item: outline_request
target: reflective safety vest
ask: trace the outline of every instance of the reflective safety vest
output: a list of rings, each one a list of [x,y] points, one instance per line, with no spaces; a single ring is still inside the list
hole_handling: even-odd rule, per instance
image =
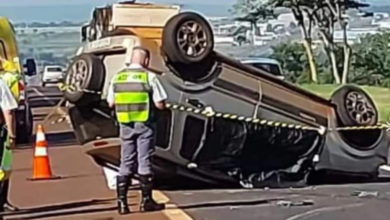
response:
[[[2,149],[0,150],[1,154],[0,153],[1,158],[0,163],[0,182],[8,179],[11,173],[12,157],[12,152],[10,148],[9,150],[9,138],[4,128],[1,129],[3,129],[0,133],[1,138],[0,139],[1,141],[0,146]]]
[[[151,90],[148,80],[148,73],[139,71],[129,70],[125,70],[114,76],[113,85],[114,93],[115,97],[114,99],[116,110],[117,119],[119,123],[144,122],[149,121],[150,111],[149,107],[150,103],[150,98],[149,94]]]
[[[19,102],[19,85],[18,83],[20,79],[20,74],[8,72],[0,72],[0,79],[2,79],[10,89],[16,101]]]
[[[12,157],[12,152],[9,148],[10,143],[9,142],[9,138],[7,133],[5,130],[1,130],[0,133],[0,168],[0,181],[3,181],[8,179],[11,173]],[[18,83],[20,79],[20,74],[10,72],[6,71],[2,71],[4,72],[0,72],[0,79],[4,81],[6,85],[10,88],[12,94],[17,102],[19,101],[19,87]],[[0,128],[0,129],[4,129],[5,128]]]

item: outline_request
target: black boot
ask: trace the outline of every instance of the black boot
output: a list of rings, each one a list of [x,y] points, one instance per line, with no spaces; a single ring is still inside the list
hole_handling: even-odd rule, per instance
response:
[[[130,212],[128,205],[127,198],[127,194],[129,185],[130,177],[128,176],[117,176],[117,197],[118,213],[121,215],[129,214]]]
[[[159,204],[155,202],[152,196],[153,181],[153,177],[151,175],[145,176],[140,175],[141,188],[142,194],[142,198],[140,208],[141,212],[159,211],[165,209],[165,204]]]

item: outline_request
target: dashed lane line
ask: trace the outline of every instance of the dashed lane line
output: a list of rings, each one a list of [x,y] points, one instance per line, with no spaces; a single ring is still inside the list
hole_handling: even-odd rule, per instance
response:
[[[169,219],[172,220],[193,220],[193,218],[191,217],[182,210],[183,209],[178,208],[176,204],[169,204],[166,208],[166,209],[161,212]],[[159,203],[163,203],[167,204],[170,200],[163,192],[159,191],[154,191],[154,196]]]

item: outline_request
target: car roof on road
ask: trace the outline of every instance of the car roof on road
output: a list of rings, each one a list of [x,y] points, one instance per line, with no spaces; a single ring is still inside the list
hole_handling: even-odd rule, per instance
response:
[[[266,63],[275,64],[279,64],[279,62],[277,60],[269,58],[259,57],[244,57],[242,58],[238,58],[239,61],[243,63]]]
[[[59,65],[46,65],[45,68],[61,68],[62,70],[63,67]]]

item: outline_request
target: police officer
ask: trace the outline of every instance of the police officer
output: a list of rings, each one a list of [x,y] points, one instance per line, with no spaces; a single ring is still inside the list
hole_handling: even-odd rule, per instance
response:
[[[0,128],[1,133],[0,138],[0,178],[0,212],[3,212],[5,207],[11,210],[17,210],[17,208],[11,205],[8,201],[8,195],[9,181],[7,173],[10,171],[11,156],[11,149],[15,148],[16,142],[15,119],[14,109],[15,111],[18,106],[15,98],[4,80],[0,76],[0,106],[2,113],[3,119],[0,123],[2,127]],[[0,74],[5,74],[5,68],[4,70],[5,61],[0,59]]]
[[[132,54],[131,63],[128,67],[116,74],[112,79],[108,93],[107,100],[111,108],[115,106],[116,116],[120,126],[121,148],[121,155],[120,170],[117,179],[117,196],[118,210],[119,214],[126,214],[130,213],[127,201],[127,192],[132,177],[137,173],[141,184],[142,198],[140,206],[140,211],[156,211],[164,209],[166,205],[156,203],[152,197],[153,177],[151,161],[155,146],[155,131],[152,116],[155,108],[162,110],[165,108],[165,102],[167,95],[163,87],[154,73],[147,70],[146,68],[149,64],[150,56],[150,52],[146,49],[142,47],[135,47]]]

